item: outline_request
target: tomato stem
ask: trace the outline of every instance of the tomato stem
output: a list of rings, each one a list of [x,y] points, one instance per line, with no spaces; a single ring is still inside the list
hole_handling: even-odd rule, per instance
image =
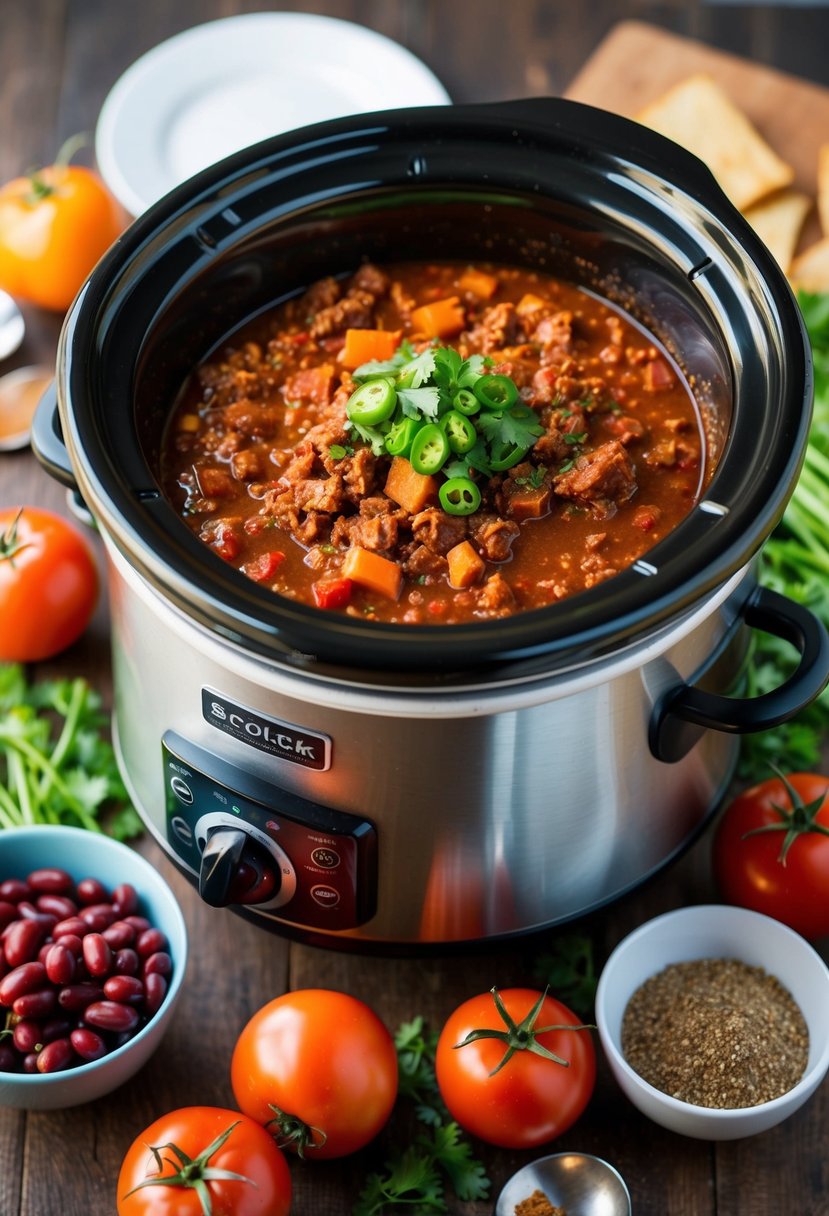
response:
[[[279,1149],[293,1148],[300,1159],[304,1159],[305,1150],[323,1147],[327,1139],[326,1133],[322,1130],[306,1123],[296,1116],[284,1111],[273,1103],[267,1104],[275,1116],[264,1126],[268,1129],[275,1125],[276,1131],[271,1133]]]
[[[780,823],[766,824],[743,833],[742,839],[772,832],[783,832],[784,836],[777,861],[785,867],[788,852],[799,836],[813,833],[829,836],[829,827],[814,821],[824,803],[829,792],[829,781],[826,790],[820,797],[805,805],[799,794],[780,770],[774,764],[769,765],[782,783],[789,797],[791,805],[789,809],[772,802],[772,807],[780,815]]]
[[[223,1146],[240,1122],[236,1120],[206,1148],[194,1158],[190,1158],[179,1146],[172,1142],[156,1146],[149,1145],[160,1173],[166,1164],[175,1172],[164,1176],[148,1178],[126,1193],[125,1198],[148,1186],[167,1186],[193,1189],[198,1196],[204,1216],[212,1216],[212,1201],[207,1182],[215,1180],[232,1180],[241,1181],[257,1187],[257,1183],[252,1179],[243,1175],[208,1165],[209,1161]],[[162,1156],[162,1150],[169,1150],[178,1160]]]
[[[28,173],[30,191],[25,200],[32,206],[56,193],[60,183],[60,178],[77,152],[88,143],[90,138],[87,133],[78,133],[67,138],[61,146],[51,168],[55,173],[56,182],[50,183],[44,179],[42,169],[35,170]]]
[[[16,556],[29,546],[27,542],[22,542],[18,536],[18,526],[24,509],[22,506],[5,532],[0,533],[0,561],[7,560],[14,569],[14,560]]]
[[[564,1067],[569,1067],[570,1062],[555,1054],[537,1040],[537,1036],[556,1030],[584,1030],[593,1029],[593,1025],[556,1024],[537,1028],[535,1024],[547,994],[546,988],[520,1023],[516,1023],[507,1010],[496,987],[490,990],[497,1010],[507,1028],[503,1031],[489,1028],[471,1030],[461,1042],[454,1045],[455,1050],[482,1039],[496,1039],[505,1044],[507,1048],[501,1060],[489,1075],[493,1076],[505,1066],[517,1051],[527,1051],[552,1061]]]

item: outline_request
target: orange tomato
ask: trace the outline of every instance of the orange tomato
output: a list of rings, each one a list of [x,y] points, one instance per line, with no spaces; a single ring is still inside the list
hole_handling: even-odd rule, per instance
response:
[[[28,177],[20,177],[0,188],[0,287],[16,298],[55,311],[66,311],[96,263],[125,227],[125,215],[96,172],[83,167],[56,163]]]
[[[98,574],[89,546],[76,528],[55,513],[32,507],[0,509],[0,662],[32,662],[51,657],[70,646],[85,629],[94,611],[98,594]]]

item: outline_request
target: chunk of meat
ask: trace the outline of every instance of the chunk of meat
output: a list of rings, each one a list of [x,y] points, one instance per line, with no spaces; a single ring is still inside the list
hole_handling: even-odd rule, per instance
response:
[[[283,388],[283,394],[287,402],[296,402],[321,406],[328,405],[331,400],[335,374],[335,368],[328,363],[321,366],[301,369],[287,379]]]
[[[332,307],[340,298],[342,294],[342,286],[334,277],[327,277],[313,284],[303,296],[300,303],[300,311],[305,318],[312,318],[321,311]]]
[[[283,415],[283,410],[276,406],[267,405],[244,398],[225,407],[221,412],[220,420],[224,427],[246,436],[265,438],[274,436],[278,431]]]
[[[196,472],[199,486],[202,494],[209,498],[219,498],[233,495],[236,489],[233,478],[227,469],[208,465],[197,467]]]
[[[388,275],[372,263],[364,263],[352,277],[349,288],[349,294],[356,292],[366,292],[379,299],[389,292],[390,282]]]
[[[473,537],[486,559],[497,562],[505,561],[510,557],[511,547],[520,530],[518,524],[512,520],[503,519],[496,516],[475,517]]]
[[[355,515],[349,516],[342,516],[335,521],[331,533],[331,543],[341,547],[350,547],[354,546],[376,552],[388,553],[397,546],[399,534],[399,522],[395,514],[380,514],[372,516]]]
[[[618,440],[611,440],[578,458],[573,468],[557,478],[554,487],[556,494],[584,505],[595,507],[604,512],[613,507],[630,499],[636,491],[637,485],[635,469],[627,451]]]
[[[343,331],[348,328],[374,328],[374,317],[375,297],[369,292],[358,290],[317,313],[310,326],[309,333],[312,338],[319,339]]]
[[[403,561],[403,568],[406,574],[413,578],[422,577],[427,578],[439,576],[447,570],[448,564],[445,556],[435,552],[424,545],[417,545]]]
[[[449,515],[437,508],[427,508],[413,516],[411,523],[413,536],[416,541],[432,551],[443,556],[452,548],[466,537],[467,524],[465,517]]]
[[[293,483],[294,502],[299,509],[306,511],[314,510],[331,514],[339,512],[343,509],[345,498],[343,481],[340,476],[334,475],[326,478],[314,478]]]
[[[237,480],[251,482],[262,478],[264,474],[264,459],[261,453],[254,449],[243,449],[234,454],[231,459],[231,468],[234,476]]]
[[[568,310],[562,310],[542,319],[533,331],[532,340],[540,346],[542,355],[542,362],[550,362],[552,357],[565,355],[571,351],[573,344],[573,312]]]
[[[521,319],[516,313],[514,303],[503,301],[485,309],[479,321],[468,334],[469,341],[486,354],[514,344],[524,337]]]
[[[512,590],[500,572],[496,572],[487,579],[485,583],[476,594],[476,612],[492,616],[502,616],[509,615],[515,607],[515,597]]]
[[[619,413],[608,415],[602,422],[602,426],[605,432],[617,438],[623,445],[627,446],[631,443],[642,438],[645,433],[645,428],[641,420],[635,417]]]
[[[376,487],[378,458],[374,456],[370,449],[363,447],[356,450],[352,456],[347,456],[338,462],[338,470],[343,479],[346,498],[353,503],[357,504]]]

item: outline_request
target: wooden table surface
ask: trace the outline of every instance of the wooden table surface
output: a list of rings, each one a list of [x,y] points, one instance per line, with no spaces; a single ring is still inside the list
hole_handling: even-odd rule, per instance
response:
[[[143,846],[180,898],[191,936],[191,963],[174,1023],[155,1057],[131,1083],[99,1103],[61,1113],[0,1112],[0,1216],[101,1216],[115,1210],[115,1182],[121,1158],[133,1137],[162,1112],[186,1104],[233,1105],[227,1070],[233,1041],[250,1014],[268,999],[292,987],[323,986],[343,989],[369,1001],[391,1027],[422,1012],[436,1028],[459,1000],[490,987],[529,982],[544,938],[483,953],[428,959],[369,958],[295,945],[205,905],[150,842]],[[478,0],[319,0],[312,4],[273,5],[356,20],[406,44],[435,71],[458,102],[563,92],[619,18],[638,18],[822,84],[829,84],[825,53],[829,9],[680,3],[590,3]],[[648,1122],[625,1102],[602,1063],[594,1099],[583,1119],[544,1152],[571,1149],[597,1153],[617,1165],[630,1185],[636,1216],[825,1216],[829,1211],[829,1085],[785,1125],[747,1141],[713,1144],[680,1138]],[[139,54],[178,31],[212,18],[264,6],[231,0],[3,0],[0,30],[0,181],[50,159],[68,134],[94,128],[100,105],[116,78]],[[630,929],[658,912],[709,897],[707,835],[673,868],[611,908],[572,927],[591,935],[599,962]],[[407,1130],[395,1121],[374,1146],[350,1160],[305,1167],[292,1161],[296,1216],[346,1216],[367,1174]],[[65,494],[26,453],[0,456],[0,504],[33,503],[66,512]],[[108,614],[103,601],[86,636],[70,651],[34,674],[83,674],[109,695]],[[53,360],[60,319],[27,309],[28,334],[24,348],[6,367]],[[537,1155],[478,1148],[489,1169],[494,1197],[511,1172]],[[450,1202],[451,1213],[484,1216],[493,1205]],[[596,74],[581,74],[576,91],[595,101]]]

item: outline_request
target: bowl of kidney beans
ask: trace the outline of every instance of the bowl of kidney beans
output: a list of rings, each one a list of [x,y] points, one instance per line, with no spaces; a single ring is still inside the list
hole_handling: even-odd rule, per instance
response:
[[[107,836],[75,828],[48,825],[0,831],[0,1105],[29,1109],[53,1109],[86,1103],[116,1088],[136,1073],[159,1045],[174,1010],[186,967],[187,939],[182,913],[169,886],[141,854]]]

